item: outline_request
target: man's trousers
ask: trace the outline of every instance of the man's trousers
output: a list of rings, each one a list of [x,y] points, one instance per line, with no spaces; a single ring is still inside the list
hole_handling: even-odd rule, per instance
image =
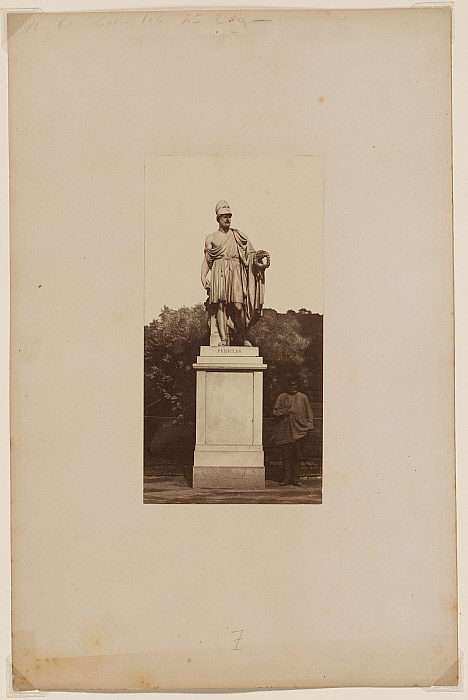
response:
[[[297,441],[290,443],[284,443],[282,446],[283,468],[283,481],[300,481],[300,461],[302,457],[302,449],[305,438],[302,438]]]

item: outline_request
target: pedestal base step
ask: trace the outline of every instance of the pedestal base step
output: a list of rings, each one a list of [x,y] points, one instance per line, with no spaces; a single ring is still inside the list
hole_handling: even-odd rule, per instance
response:
[[[236,467],[194,466],[193,471],[193,488],[208,488],[229,489],[238,491],[257,490],[265,490],[265,472],[264,467]]]

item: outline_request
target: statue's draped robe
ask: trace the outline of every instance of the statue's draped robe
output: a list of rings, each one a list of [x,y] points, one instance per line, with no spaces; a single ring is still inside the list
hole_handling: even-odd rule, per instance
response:
[[[236,303],[241,303],[247,328],[255,323],[261,315],[264,299],[264,271],[258,269],[254,262],[255,250],[247,236],[235,229],[229,229],[226,238],[220,245],[205,249],[205,259],[211,271],[211,279],[208,302],[210,304],[217,304],[220,300],[226,303],[227,324],[234,329],[234,313],[232,305]]]

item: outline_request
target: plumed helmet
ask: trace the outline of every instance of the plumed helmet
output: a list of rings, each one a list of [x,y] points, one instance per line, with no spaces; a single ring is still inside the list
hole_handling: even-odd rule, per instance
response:
[[[217,217],[222,215],[225,214],[231,214],[231,211],[228,203],[224,200],[220,200],[216,205],[215,209],[216,215]]]

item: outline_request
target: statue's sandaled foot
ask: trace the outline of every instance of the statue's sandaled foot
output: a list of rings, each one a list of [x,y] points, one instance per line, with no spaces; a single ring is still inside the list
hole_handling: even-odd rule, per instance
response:
[[[244,340],[244,346],[247,347],[252,347],[252,345],[248,340]]]
[[[218,346],[225,346],[227,345],[227,341],[220,341],[222,342],[218,343]]]

